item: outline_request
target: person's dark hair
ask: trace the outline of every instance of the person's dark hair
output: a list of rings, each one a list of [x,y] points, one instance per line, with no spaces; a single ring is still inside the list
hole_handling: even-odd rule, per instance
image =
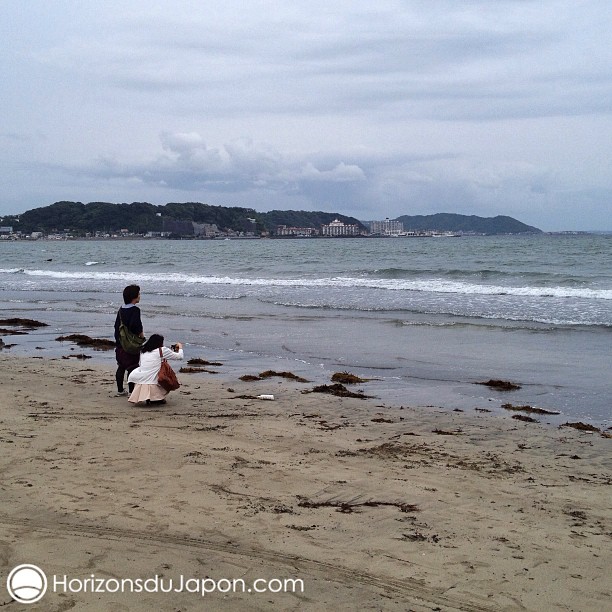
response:
[[[123,293],[124,304],[129,304],[136,298],[137,298],[140,293],[140,287],[137,285],[129,285],[124,288]]]
[[[163,346],[164,342],[164,337],[158,334],[152,334],[148,339],[142,346],[140,350],[144,353],[147,352],[151,352]]]

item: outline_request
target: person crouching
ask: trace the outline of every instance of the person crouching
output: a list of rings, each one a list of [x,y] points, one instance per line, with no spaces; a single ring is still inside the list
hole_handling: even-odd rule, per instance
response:
[[[129,374],[128,382],[136,384],[128,401],[135,404],[142,402],[149,404],[163,404],[168,393],[165,389],[158,384],[158,375],[163,359],[175,359],[182,360],[184,356],[181,342],[173,346],[174,350],[164,346],[164,337],[158,334],[152,334],[141,348],[141,352],[139,366]],[[163,349],[160,356],[159,348]]]

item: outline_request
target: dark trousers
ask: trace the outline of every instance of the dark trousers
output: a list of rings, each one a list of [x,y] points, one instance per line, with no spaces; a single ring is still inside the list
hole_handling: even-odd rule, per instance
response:
[[[120,393],[124,390],[124,381],[126,372],[128,376],[135,367],[128,369],[121,367],[123,366],[118,366],[116,373],[117,388]],[[130,393],[134,390],[135,384],[136,383],[128,382],[128,389]]]
[[[116,378],[117,388],[120,393],[124,390],[124,383],[126,372],[129,377],[129,375],[139,364],[139,355],[128,353],[118,346],[115,350],[117,363]],[[128,389],[131,394],[136,384],[132,383],[128,383]]]

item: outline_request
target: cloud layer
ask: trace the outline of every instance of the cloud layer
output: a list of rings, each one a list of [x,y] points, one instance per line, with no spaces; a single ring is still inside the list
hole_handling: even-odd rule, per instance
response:
[[[4,192],[0,212],[16,212],[61,199],[162,202],[196,200],[226,205],[334,210],[366,219],[415,213],[509,214],[545,229],[590,229],[609,225],[612,182],[606,163],[611,148],[612,52],[608,43],[611,13],[605,0],[576,3],[553,0],[450,1],[314,2],[191,2],[121,3],[112,1],[99,6],[61,2],[7,2],[0,4],[0,66],[5,76],[0,106],[5,122],[0,135]],[[589,214],[568,212],[568,201]]]

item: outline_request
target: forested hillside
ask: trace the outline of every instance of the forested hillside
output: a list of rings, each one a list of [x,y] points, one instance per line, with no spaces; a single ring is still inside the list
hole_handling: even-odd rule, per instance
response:
[[[257,231],[267,230],[273,232],[278,225],[283,225],[318,228],[323,223],[328,223],[335,218],[351,223],[361,224],[356,219],[335,213],[311,211],[281,211],[277,210],[266,213],[259,213],[250,208],[216,206],[200,203],[169,203],[165,205],[155,205],[144,202],[124,203],[92,202],[88,203],[61,201],[48,206],[29,210],[17,217],[5,217],[4,224],[13,226],[14,230],[29,233],[34,231],[47,232],[68,230],[75,232],[116,232],[124,228],[133,233],[142,234],[151,231],[163,231],[164,219],[214,224],[222,231],[232,230],[238,232],[243,230],[249,219],[254,219]]]
[[[492,235],[497,234],[536,233],[541,233],[540,229],[525,224],[509,216],[483,217],[473,215],[469,216],[449,213],[440,213],[431,215],[401,216],[396,219],[402,222],[405,230],[431,230],[476,233]]]

